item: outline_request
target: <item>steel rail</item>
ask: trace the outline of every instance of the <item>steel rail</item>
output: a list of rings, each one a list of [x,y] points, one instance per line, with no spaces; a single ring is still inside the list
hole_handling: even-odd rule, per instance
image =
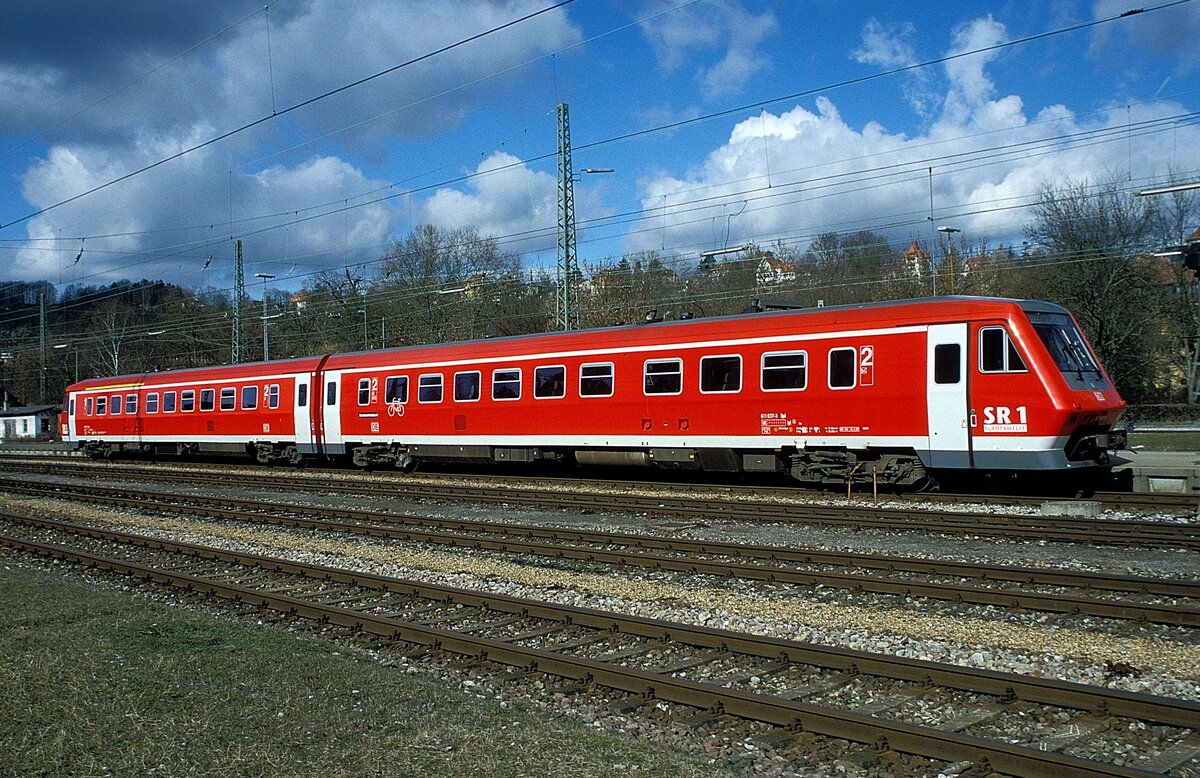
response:
[[[1150,776],[1151,772],[909,724],[709,684],[459,633],[322,603],[218,581],[2,535],[0,542],[22,550],[207,594],[405,642],[640,695],[647,702],[663,700],[812,733],[851,740],[932,759],[982,762],[999,772],[1013,775],[1114,776]],[[332,568],[303,565],[278,559],[128,535],[154,549],[174,549],[227,562],[374,587],[384,591],[412,591],[445,602],[461,602],[495,610],[506,605],[508,611],[575,624],[593,622],[596,628],[635,634],[841,670],[912,680],[1036,702],[1041,695],[1054,698],[1044,704],[1089,710],[1193,729],[1200,725],[1200,704],[1184,701],[979,670],[968,670],[917,660],[894,659],[845,649],[828,648],[585,609],[556,606],[496,595],[484,595]],[[126,533],[104,533],[114,538]]]
[[[238,475],[239,479],[258,488],[353,491],[360,495],[515,504],[545,508],[580,508],[664,514],[692,517],[733,519],[758,522],[776,522],[873,529],[1012,537],[1077,543],[1133,545],[1200,550],[1200,524],[1157,521],[1071,519],[1063,517],[992,515],[955,511],[907,510],[860,506],[748,502],[743,498],[683,497],[586,492],[557,492],[541,489],[515,490],[510,487],[449,486],[393,482],[377,484],[339,479],[285,478]],[[189,480],[230,484],[229,473],[190,472],[183,476]],[[151,470],[138,470],[139,479],[178,481],[180,476]]]
[[[418,476],[376,470],[364,471],[326,465],[290,470],[287,476],[263,476],[261,464],[228,463],[221,465],[223,476],[235,471],[239,477],[262,478],[280,481],[321,479],[323,474],[369,474],[376,482],[408,487],[418,480],[455,482],[468,478],[477,478],[504,488],[523,490],[543,490],[548,482],[577,491],[647,491],[668,489],[685,495],[726,493],[730,499],[767,503],[794,502],[798,497],[839,498],[828,490],[811,490],[800,485],[774,486],[764,483],[752,484],[732,483],[715,473],[709,482],[699,483],[669,478],[675,471],[662,471],[662,480],[602,479],[563,473],[543,473],[536,475],[497,474],[493,472],[471,472],[465,473],[424,471]],[[1098,491],[1071,495],[960,494],[943,492],[887,493],[886,499],[896,501],[992,505],[1039,506],[1051,501],[1101,503],[1107,507],[1132,508],[1157,511],[1177,511],[1193,515],[1200,507],[1200,497],[1190,494]],[[0,469],[50,472],[73,469],[117,469],[147,473],[162,472],[132,461],[86,460],[52,461],[36,458],[0,458]],[[191,467],[190,472],[196,472],[194,463],[158,461],[157,468]],[[864,493],[855,491],[854,495],[860,502],[869,498]]]
[[[649,536],[512,525],[390,514],[363,510],[284,506],[268,501],[140,492],[93,486],[79,496],[135,508],[157,506],[159,510],[308,529],[357,534],[381,538],[616,565],[771,582],[823,586],[904,597],[915,596],[947,601],[1059,613],[1078,613],[1107,618],[1137,620],[1173,626],[1200,627],[1200,608],[1177,604],[1157,604],[942,583],[926,583],[860,574],[803,571],[780,566],[779,562],[858,565],[884,570],[1089,588],[1200,599],[1200,582],[1003,567],[885,557],[868,558],[847,554],[801,551],[780,547],[672,539]],[[763,559],[777,564],[730,562],[649,553],[641,549],[658,549],[680,553]],[[395,524],[412,524],[472,532],[473,536],[399,528]],[[562,541],[633,547],[635,551],[563,546]],[[53,488],[25,485],[22,491],[50,496],[62,493]],[[479,533],[499,535],[500,539],[480,538]],[[522,538],[545,538],[555,545]],[[279,515],[280,511],[299,515]]]

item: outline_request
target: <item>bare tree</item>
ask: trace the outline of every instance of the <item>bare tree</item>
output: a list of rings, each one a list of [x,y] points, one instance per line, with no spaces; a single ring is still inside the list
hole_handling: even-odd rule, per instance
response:
[[[1122,392],[1134,400],[1156,399],[1155,394],[1172,382],[1164,367],[1171,362],[1163,354],[1177,346],[1164,341],[1160,323],[1174,293],[1168,280],[1162,278],[1156,263],[1145,261],[1156,214],[1151,203],[1127,193],[1118,181],[1112,180],[1099,184],[1072,182],[1043,188],[1026,234],[1035,246],[1036,265],[1029,268],[1043,296],[1067,306],[1076,315]]]

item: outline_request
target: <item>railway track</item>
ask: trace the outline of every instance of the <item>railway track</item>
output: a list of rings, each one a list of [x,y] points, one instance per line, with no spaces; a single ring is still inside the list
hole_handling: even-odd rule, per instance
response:
[[[223,474],[277,479],[281,482],[326,478],[330,482],[343,482],[347,471],[356,475],[368,473],[382,483],[401,484],[405,488],[430,487],[433,494],[438,484],[450,490],[465,479],[474,479],[504,490],[512,490],[519,493],[553,488],[578,492],[670,492],[686,495],[726,494],[729,498],[757,502],[794,502],[798,499],[832,499],[831,492],[810,490],[797,485],[775,486],[763,482],[750,485],[720,482],[695,483],[671,478],[672,473],[664,472],[661,480],[580,478],[574,475],[542,474],[536,476],[422,471],[418,476],[379,471],[347,470],[343,468],[309,468],[288,471],[282,476],[277,470],[267,477],[261,465],[224,463],[219,468]],[[1107,509],[1194,514],[1200,509],[1200,498],[1194,495],[1171,493],[1145,493],[1114,491],[1093,491],[1062,496],[930,492],[886,494],[888,501],[933,503],[1022,506],[1036,507],[1050,501],[1099,503]],[[212,464],[174,462],[143,466],[131,463],[81,459],[59,459],[48,461],[45,457],[0,457],[0,471],[49,473],[91,469],[151,473],[164,468],[186,469],[190,472],[201,472]],[[862,493],[854,493],[853,500],[860,503],[871,498]]]
[[[348,480],[343,476],[266,474],[255,472],[119,466],[76,469],[56,465],[4,463],[0,471],[70,476],[75,473],[108,475],[145,482],[187,483],[224,489],[234,487],[293,492],[298,490],[356,494],[361,497],[426,499],[526,506],[536,508],[601,510],[708,519],[792,523],[859,530],[918,531],[930,533],[1001,537],[1054,542],[1124,545],[1157,548],[1200,549],[1200,522],[1094,519],[1054,516],[981,513],[920,508],[904,509],[863,505],[781,502],[756,497],[752,489],[687,496],[663,495],[661,485],[650,493],[632,492],[626,484],[620,491],[567,489],[561,491],[535,479],[519,487],[510,482],[491,486],[406,481],[402,478]]]
[[[623,693],[630,711],[651,711],[661,703],[689,706],[701,717],[736,717],[779,727],[771,736],[782,739],[837,738],[939,762],[971,762],[983,771],[1018,776],[1142,776],[1169,773],[1200,758],[1200,703],[794,642],[708,628],[441,587],[369,574],[29,517],[5,515],[9,529],[0,542],[27,553],[232,601],[240,606],[267,609],[374,636],[386,643],[402,642],[465,657],[482,665],[551,676],[580,690],[599,687]],[[1137,758],[1118,765],[1132,740]]]
[[[818,551],[789,547],[689,540],[685,538],[476,521],[358,509],[280,505],[278,501],[157,492],[119,487],[5,482],[0,478],[0,490],[40,497],[61,497],[121,507],[333,533],[338,533],[579,562],[806,586],[817,586],[905,598],[922,597],[956,603],[1138,621],[1180,627],[1200,627],[1200,581],[940,561],[903,557]]]

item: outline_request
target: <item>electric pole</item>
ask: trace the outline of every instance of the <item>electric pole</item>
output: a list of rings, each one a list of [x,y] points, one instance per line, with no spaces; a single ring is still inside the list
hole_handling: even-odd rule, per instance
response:
[[[568,331],[578,328],[579,316],[576,282],[579,272],[576,253],[576,239],[570,131],[568,105],[562,102],[557,109],[558,127],[558,185],[559,207],[558,242],[556,277],[556,325],[559,330]]]
[[[232,354],[232,364],[240,364],[242,360],[242,329],[241,314],[242,302],[245,295],[245,286],[243,268],[242,242],[237,240],[235,246],[234,293],[233,305]]]

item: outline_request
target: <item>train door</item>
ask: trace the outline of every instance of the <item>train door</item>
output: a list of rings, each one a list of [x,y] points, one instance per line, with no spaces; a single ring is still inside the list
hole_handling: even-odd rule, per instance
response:
[[[929,466],[939,468],[969,468],[972,464],[970,441],[968,393],[967,348],[968,323],[930,325],[928,329],[927,354],[927,394],[929,445]]]
[[[332,455],[344,453],[344,444],[342,440],[340,426],[340,389],[341,377],[340,373],[330,373],[323,374],[320,400],[322,404],[322,444],[327,455]]]
[[[73,392],[68,395],[68,405],[66,411],[66,424],[61,431],[61,437],[64,442],[72,442],[76,440],[76,425],[77,403],[81,403],[85,400],[77,393]]]
[[[314,382],[315,373],[300,373],[296,375],[293,396],[293,415],[295,435],[297,450],[303,454],[312,454],[317,453],[315,436],[316,428],[316,420],[312,411],[313,403],[312,387]]]

